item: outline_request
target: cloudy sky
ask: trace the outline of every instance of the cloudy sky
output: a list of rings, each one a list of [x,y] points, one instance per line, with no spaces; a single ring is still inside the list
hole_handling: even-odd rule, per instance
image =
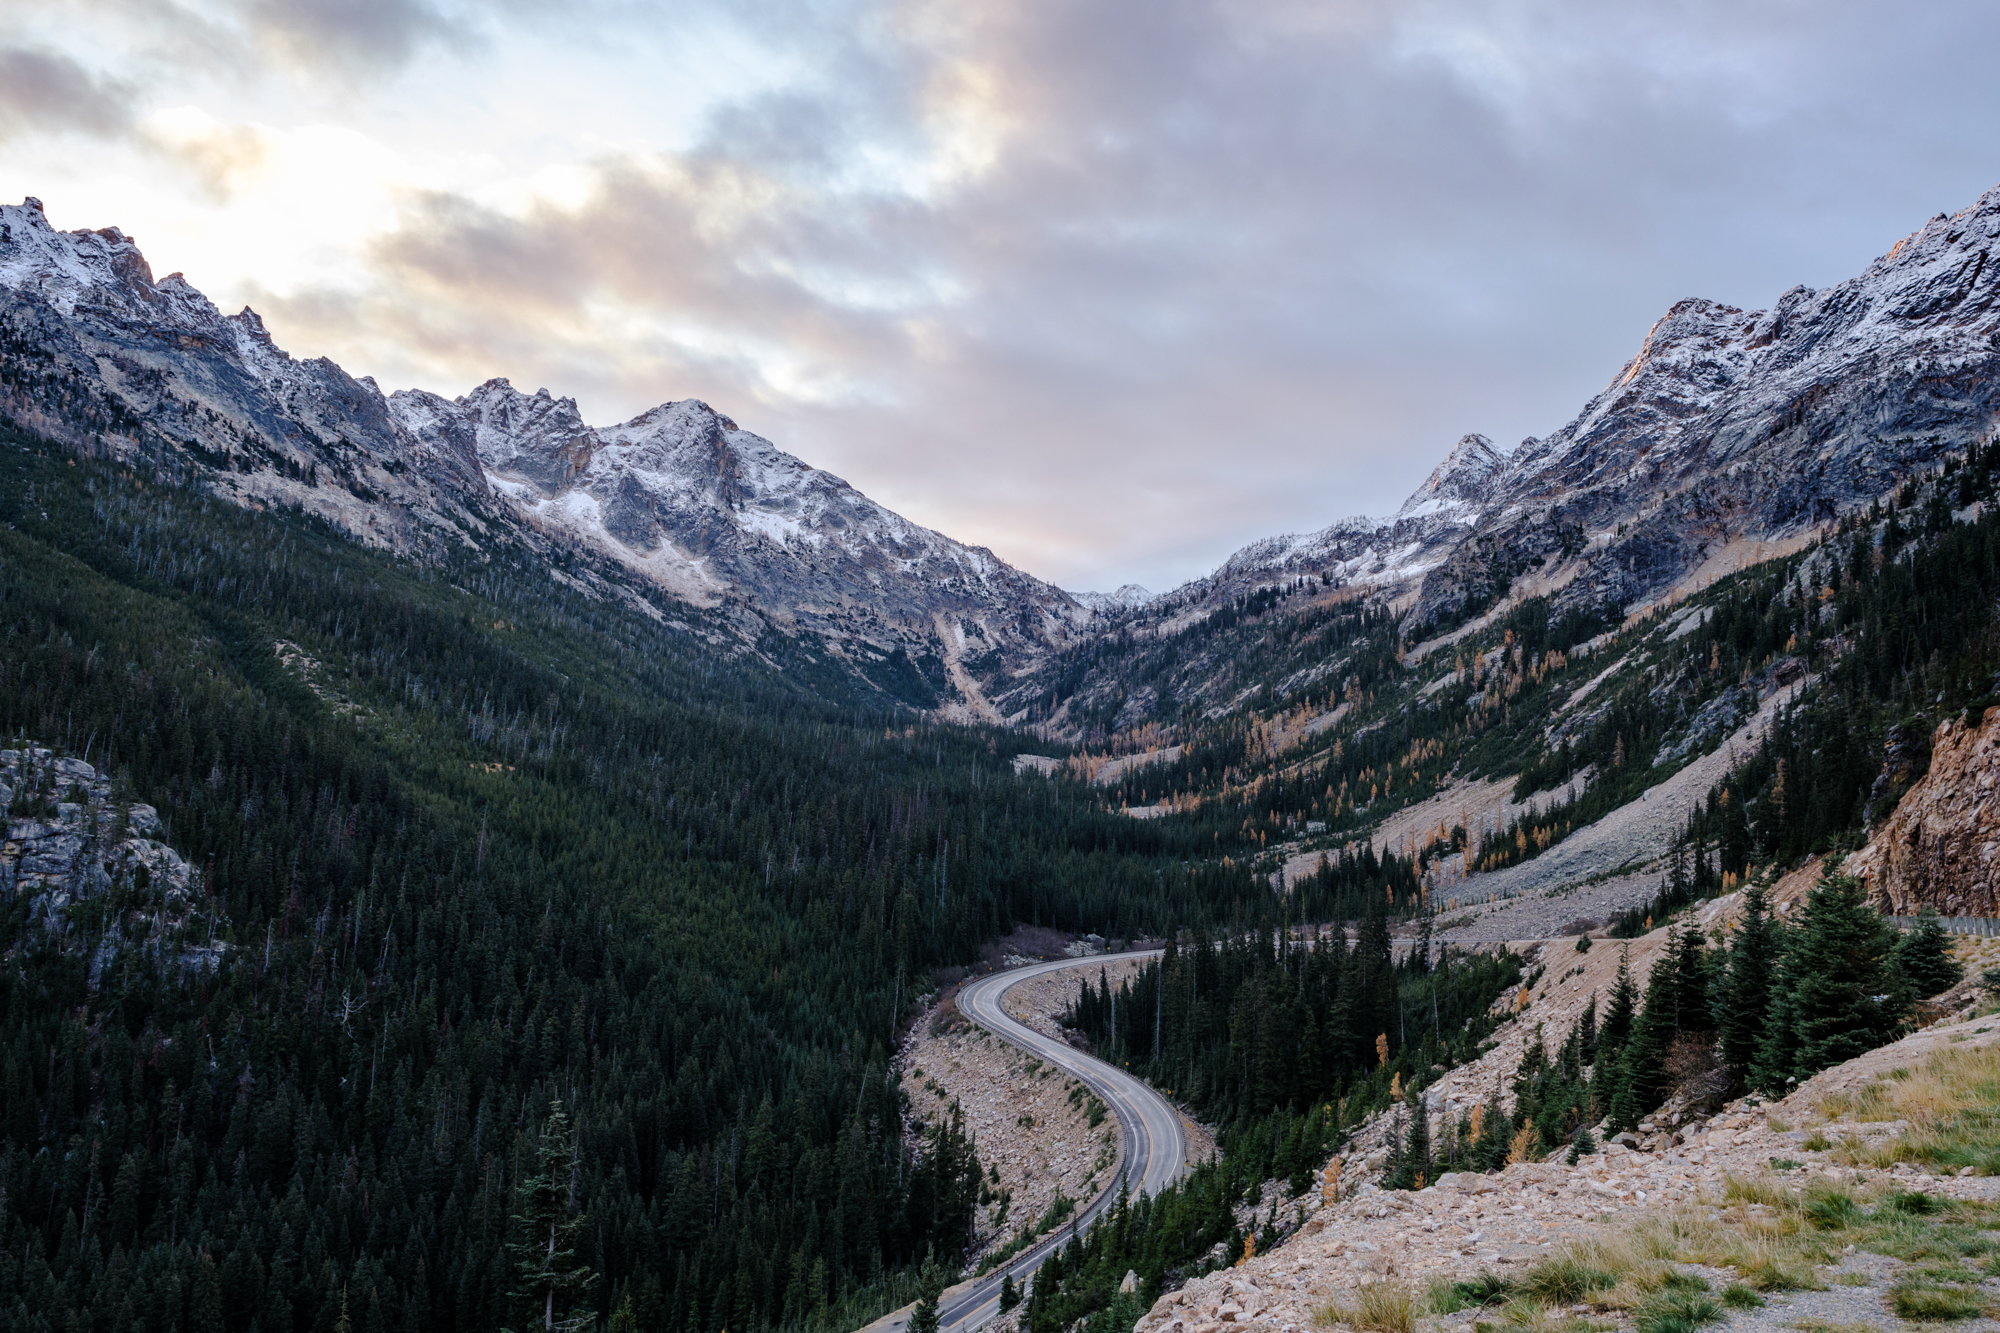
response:
[[[227,310],[252,303],[295,355],[330,355],[355,373],[455,394],[494,374],[577,398],[588,420],[609,424],[664,399],[697,396],[908,515],[1072,588],[1177,584],[1253,537],[1393,508],[1465,431],[1508,443],[1556,428],[1613,375],[1673,299],[1701,294],[1748,306],[1850,276],[1933,213],[1962,207],[2000,181],[2000,8],[1987,3],[1665,0],[1642,6],[1563,0],[731,0],[496,0],[8,0],[0,14],[0,197],[40,196],[58,227],[124,226],[162,273],[179,269]]]

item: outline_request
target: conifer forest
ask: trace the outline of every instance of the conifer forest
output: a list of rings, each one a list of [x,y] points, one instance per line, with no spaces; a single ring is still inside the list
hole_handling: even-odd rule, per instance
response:
[[[1852,849],[1878,806],[1884,739],[1993,703],[2000,544],[1993,449],[1977,449],[1802,551],[1716,581],[1685,633],[1529,598],[1468,639],[1436,689],[1411,693],[1407,627],[1364,601],[1286,605],[1305,583],[1190,624],[1184,654],[1222,644],[1267,683],[1242,714],[1207,719],[1157,691],[1180,751],[1104,785],[1015,769],[1015,755],[1066,748],[1036,731],[945,723],[831,661],[810,635],[755,635],[691,607],[680,623],[556,578],[524,548],[414,562],[365,547],[298,511],[242,509],[179,480],[9,431],[0,441],[0,724],[13,746],[77,759],[111,778],[118,810],[149,805],[199,891],[173,912],[144,868],[54,913],[6,885],[0,1016],[0,1322],[10,1329],[328,1333],[594,1326],[701,1333],[854,1328],[963,1264],[988,1167],[957,1116],[915,1117],[898,1086],[897,1043],[943,984],[1019,923],[1167,946],[1132,982],[1083,984],[1066,1018],[1081,1039],[1217,1127],[1220,1154],[1158,1197],[1130,1197],[1060,1250],[1024,1299],[1031,1333],[1122,1333],[1169,1281],[1286,1228],[1276,1210],[1246,1231],[1235,1207],[1270,1179],[1298,1194],[1357,1124],[1386,1111],[1399,1127],[1385,1180],[1407,1186],[1527,1151],[1589,1150],[1593,1125],[1631,1126],[1680,1078],[1771,1092],[1894,1036],[1920,1002],[1957,979],[1938,929],[1892,930],[1836,870],[1788,924],[1756,906],[1726,944],[1683,930],[1650,980],[1623,979],[1573,1031],[1544,1033],[1502,1101],[1438,1134],[1412,1109],[1440,1073],[1479,1055],[1524,967],[1506,948],[1445,945],[1430,875],[1447,861],[1477,875],[1527,862],[1715,747],[1756,677],[1792,662],[1816,681],[1686,820],[1653,899],[1615,924],[1627,936],[1809,854]],[[1516,797],[1563,790],[1506,825],[1376,849],[1365,831],[1382,812],[1479,775],[1517,776]],[[1042,708],[1106,670],[1166,677],[1168,645],[1111,640],[1056,661]],[[1653,664],[1612,682],[1577,726],[1553,726],[1562,702],[1616,650]],[[9,816],[42,818],[80,795],[27,758]],[[1338,687],[1275,688],[1298,643],[1348,662]],[[1344,705],[1352,723],[1279,748],[1268,733],[1296,711]],[[1275,847],[1313,828],[1318,868],[1274,893]]]

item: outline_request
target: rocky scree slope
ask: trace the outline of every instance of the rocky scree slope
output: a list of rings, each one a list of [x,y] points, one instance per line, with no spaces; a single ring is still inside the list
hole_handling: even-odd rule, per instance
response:
[[[1518,1161],[1494,1173],[1449,1172],[1421,1190],[1384,1190],[1377,1186],[1387,1114],[1362,1131],[1293,1210],[1301,1225],[1282,1245],[1165,1292],[1137,1325],[1141,1333],[1218,1333],[1234,1325],[1293,1331],[1327,1326],[1326,1303],[1347,1304],[1361,1288],[1385,1282],[1416,1293],[1437,1276],[1456,1281],[1482,1270],[1513,1278],[1559,1252],[1565,1242],[1605,1238],[1674,1210],[1712,1208],[1733,1179],[1781,1190],[1872,1183],[1959,1199],[2000,1199],[1995,1179],[1910,1164],[1857,1168],[1847,1158],[1854,1149],[1888,1156],[1913,1128],[1908,1119],[1868,1119],[1848,1113],[1860,1092],[1880,1080],[1898,1081],[1939,1053],[1964,1053],[2000,1043],[2000,1032],[1979,982],[1967,980],[1939,999],[1949,1016],[1915,1033],[1814,1075],[1779,1102],[1749,1096],[1702,1114],[1668,1105],[1644,1126],[1569,1165],[1560,1151],[1545,1161]],[[1452,1112],[1496,1094],[1511,1104],[1508,1079],[1537,1034],[1554,1045],[1593,995],[1605,998],[1619,952],[1603,945],[1578,959],[1561,939],[1529,946],[1547,958],[1550,972],[1513,1019],[1494,1033],[1494,1050],[1426,1089],[1427,1109],[1442,1133]],[[1664,928],[1630,944],[1630,962],[1641,987],[1667,942]],[[1738,893],[1707,905],[1698,916],[1703,928],[1734,918],[1742,903]],[[1425,1323],[1436,1329],[1471,1328],[1490,1313],[1475,1309]],[[1985,942],[1961,941],[1975,972]],[[1739,1276],[1725,1269],[1712,1274],[1718,1287]],[[1514,1008],[1519,992],[1503,995],[1495,1004]]]
[[[324,517],[361,540],[421,558],[454,549],[525,545],[547,558],[558,576],[608,591],[607,577],[662,605],[675,601],[755,613],[722,619],[750,641],[766,626],[821,635],[835,655],[878,679],[891,658],[906,698],[989,717],[986,692],[1089,625],[1091,609],[992,555],[911,523],[695,400],[669,402],[613,427],[587,426],[571,399],[525,394],[496,379],[455,400],[419,390],[387,394],[323,358],[300,362],[278,347],[252,309],[227,317],[178,273],[156,280],[133,239],[117,230],[57,232],[33,199],[0,209],[0,417],[41,435],[201,481],[238,503],[291,505]]]

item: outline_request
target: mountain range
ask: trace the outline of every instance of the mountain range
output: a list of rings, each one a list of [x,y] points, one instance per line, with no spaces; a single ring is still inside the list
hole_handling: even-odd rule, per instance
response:
[[[421,559],[447,548],[528,547],[546,559],[551,576],[643,604],[659,617],[737,636],[750,651],[765,631],[812,636],[833,659],[909,702],[968,719],[1027,721],[1061,659],[1105,634],[1164,636],[1263,588],[1298,586],[1385,598],[1416,640],[1519,595],[1546,594],[1555,606],[1641,610],[1752,560],[1798,548],[1835,519],[1992,432],[2000,403],[2000,266],[1988,262],[2000,230],[2000,188],[1958,213],[1937,215],[1850,280],[1820,291],[1796,287],[1759,312],[1691,298],[1667,311],[1616,377],[1565,426],[1507,449],[1468,433],[1393,516],[1343,519],[1311,534],[1270,537],[1240,549],[1211,574],[1156,598],[1131,585],[1109,595],[1068,593],[993,556],[907,520],[695,399],[668,402],[614,426],[587,425],[573,400],[491,379],[454,400],[419,390],[384,391],[324,358],[299,361],[278,347],[254,310],[226,316],[178,273],[156,280],[134,240],[119,230],[55,231],[37,200],[0,208],[0,413],[41,434],[193,479],[242,504],[294,506],[326,518],[361,540]]]

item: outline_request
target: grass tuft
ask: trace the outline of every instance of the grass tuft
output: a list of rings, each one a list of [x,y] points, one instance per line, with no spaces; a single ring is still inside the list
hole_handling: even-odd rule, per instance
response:
[[[1635,1311],[1635,1333],[1691,1333],[1702,1325],[1721,1319],[1724,1306],[1706,1290],[1704,1281],[1699,1289],[1677,1284],[1664,1286]]]
[[[1919,1276],[1901,1280],[1890,1291],[1890,1306],[1899,1318],[1914,1322],[1942,1322],[1973,1318],[1986,1311],[1987,1302],[1982,1294],[1974,1290],[1935,1283]]]
[[[1750,1287],[1739,1282],[1730,1284],[1721,1294],[1721,1302],[1727,1307],[1735,1309],[1756,1309],[1764,1307],[1767,1302]]]
[[[1433,1282],[1431,1300],[1433,1313],[1446,1314],[1473,1308],[1496,1306],[1503,1303],[1514,1289],[1514,1282],[1483,1269],[1474,1279],[1455,1282],[1442,1278]]]
[[[1588,1262],[1577,1254],[1569,1253],[1546,1260],[1532,1268],[1522,1280],[1521,1291],[1547,1304],[1575,1304],[1592,1293],[1616,1287],[1619,1274]]]
[[[1893,1212],[1911,1216],[1932,1216],[1943,1210],[1944,1200],[1923,1191],[1910,1191],[1894,1190],[1884,1201],[1884,1207]]]
[[[1394,1283],[1374,1283],[1359,1290],[1353,1302],[1328,1301],[1315,1310],[1315,1321],[1323,1326],[1340,1324],[1387,1333],[1411,1333],[1421,1309],[1419,1299],[1408,1286]]]
[[[1860,1220],[1862,1211],[1852,1196],[1843,1191],[1833,1190],[1815,1190],[1806,1200],[1805,1211],[1806,1217],[1815,1228],[1825,1231],[1844,1230]]]

